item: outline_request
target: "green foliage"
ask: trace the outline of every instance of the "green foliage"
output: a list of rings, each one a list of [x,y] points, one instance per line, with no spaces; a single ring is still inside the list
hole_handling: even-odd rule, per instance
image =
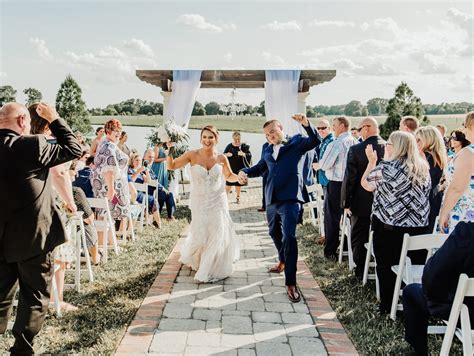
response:
[[[362,116],[364,107],[359,101],[353,100],[346,105],[344,109],[344,115],[349,116]]]
[[[212,101],[205,105],[205,111],[207,115],[218,115],[220,106],[217,102]]]
[[[322,105],[318,105],[314,107],[314,110],[317,116],[336,115],[343,115],[344,113],[345,105],[338,105],[328,106]]]
[[[16,95],[17,91],[11,86],[10,85],[6,85],[4,86],[0,86],[0,106],[3,106],[5,103],[14,102],[16,101]]]
[[[207,114],[206,113],[204,106],[198,101],[196,101],[193,108],[192,115],[198,116],[202,116]]]
[[[429,104],[423,105],[424,110],[427,115],[432,115],[455,114],[461,114],[470,112],[474,110],[474,103],[462,102],[458,103],[442,103],[438,105],[436,104]]]
[[[256,110],[257,113],[262,115],[265,116],[265,101],[262,101],[259,105]]]
[[[90,123],[89,115],[84,102],[82,99],[82,91],[77,82],[73,79],[71,75],[68,75],[61,85],[56,98],[56,109],[59,115],[66,121],[73,131],[77,130],[85,134],[86,134],[92,131],[92,127]]]
[[[388,100],[383,98],[373,98],[367,101],[367,107],[368,115],[377,116],[379,116],[385,114],[387,105],[388,105]]]
[[[42,97],[42,93],[38,90],[34,88],[28,88],[23,91],[23,92],[27,97],[26,106],[28,107],[33,104],[35,103],[39,103],[41,101]]]
[[[406,83],[402,82],[395,90],[395,96],[389,100],[386,110],[388,116],[384,124],[380,126],[380,133],[383,138],[388,138],[391,132],[398,130],[401,117],[410,115],[421,119],[423,112],[423,106],[420,98],[416,97],[413,92]]]
[[[311,106],[307,106],[306,109],[306,115],[309,119],[310,118],[316,117],[316,114],[314,110]]]

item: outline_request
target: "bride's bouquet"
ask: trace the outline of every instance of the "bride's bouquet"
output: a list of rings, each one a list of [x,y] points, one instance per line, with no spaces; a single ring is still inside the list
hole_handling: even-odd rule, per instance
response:
[[[153,128],[151,134],[146,138],[151,146],[171,142],[175,143],[174,147],[169,154],[174,158],[178,157],[184,153],[189,150],[189,136],[186,132],[185,128],[177,125],[171,120],[168,120],[161,125],[157,125],[157,127]]]

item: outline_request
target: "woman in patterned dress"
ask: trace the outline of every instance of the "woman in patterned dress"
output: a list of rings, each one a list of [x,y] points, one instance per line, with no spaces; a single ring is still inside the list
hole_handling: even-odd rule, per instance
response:
[[[417,235],[426,233],[429,215],[429,196],[431,185],[428,164],[418,151],[414,135],[405,132],[397,131],[390,135],[385,152],[387,160],[382,161],[377,165],[377,155],[370,144],[366,149],[368,165],[360,183],[367,191],[375,192],[372,210],[372,223],[374,252],[377,263],[376,269],[380,288],[380,301],[379,310],[381,314],[389,313],[395,284],[395,275],[391,270],[391,266],[398,263],[402,247],[404,234]]]
[[[440,227],[449,233],[453,231],[457,223],[464,221],[470,223],[474,223],[474,132],[474,112],[468,113],[464,123],[464,133],[466,137],[472,144],[460,150],[456,155],[448,164],[446,171],[446,177],[448,186],[440,212],[439,223]]]
[[[106,135],[99,145],[94,160],[94,168],[91,173],[91,184],[95,198],[102,198],[106,197],[109,202],[111,209],[112,218],[116,220],[125,219],[129,216],[130,195],[128,187],[128,179],[127,175],[128,163],[128,156],[117,147],[122,131],[122,127],[121,122],[115,119],[110,119],[104,126]]]

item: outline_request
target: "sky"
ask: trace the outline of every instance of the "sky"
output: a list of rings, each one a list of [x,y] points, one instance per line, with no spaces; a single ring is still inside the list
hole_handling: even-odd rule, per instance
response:
[[[0,0],[0,85],[12,85],[18,92],[17,101],[24,101],[23,90],[32,87],[39,89],[46,101],[53,102],[60,84],[69,73],[75,78],[83,90],[83,97],[88,107],[101,107],[131,98],[162,102],[159,88],[141,81],[135,75],[135,69],[334,69],[338,72],[332,81],[312,87],[306,102],[311,105],[345,104],[352,100],[366,101],[374,97],[391,98],[398,83],[405,81],[425,103],[474,101],[474,61],[473,57],[474,27],[473,3],[456,1],[329,1],[162,1],[44,1]],[[197,98],[202,104],[211,101],[230,102],[230,90],[200,89]],[[264,89],[237,89],[236,101],[256,105],[264,99]]]

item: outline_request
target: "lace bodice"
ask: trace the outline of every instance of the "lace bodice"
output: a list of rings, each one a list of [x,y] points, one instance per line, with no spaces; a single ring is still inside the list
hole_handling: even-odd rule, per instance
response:
[[[193,165],[191,168],[191,174],[192,178],[191,183],[191,195],[206,195],[208,194],[225,192],[225,180],[222,174],[222,164],[217,163],[208,170],[204,167],[198,164]]]

